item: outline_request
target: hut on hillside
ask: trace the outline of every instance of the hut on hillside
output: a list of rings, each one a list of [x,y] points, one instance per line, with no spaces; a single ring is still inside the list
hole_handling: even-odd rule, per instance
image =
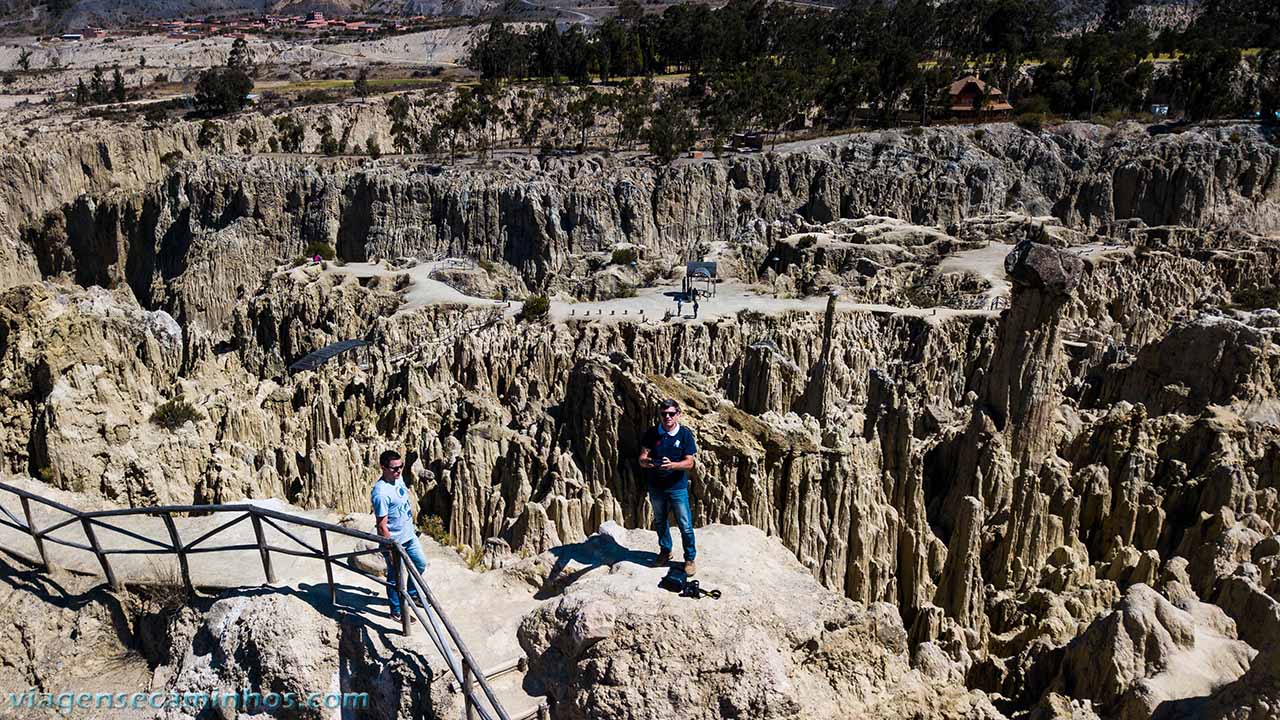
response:
[[[951,115],[960,118],[987,118],[1007,115],[1014,109],[1000,89],[983,81],[976,75],[969,75],[953,82],[947,90],[949,98],[948,108]]]

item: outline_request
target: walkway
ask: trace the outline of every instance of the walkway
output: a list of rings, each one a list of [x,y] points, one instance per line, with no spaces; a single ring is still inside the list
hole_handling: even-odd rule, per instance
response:
[[[984,306],[988,307],[998,298],[1008,299],[1011,292],[1011,285],[1004,271],[1004,259],[1013,249],[1012,245],[1002,243],[990,242],[987,246],[979,249],[959,252],[944,258],[938,268],[939,274],[958,273],[967,273],[976,276],[989,284],[989,288],[982,296]]]
[[[577,302],[558,296],[552,297],[549,320],[560,323],[583,320],[606,323],[631,322],[712,322],[748,311],[774,317],[789,312],[824,312],[826,304],[826,295],[801,298],[777,298],[768,293],[767,286],[727,280],[717,285],[715,297],[701,301],[698,317],[693,319],[692,303],[684,303],[681,316],[675,316],[678,285],[639,288],[633,297]],[[981,307],[968,309],[945,307],[930,308],[838,301],[837,311],[885,313],[925,318],[931,324],[962,316],[996,316],[1006,304],[1013,289],[1004,271],[1003,260],[1013,246],[993,241],[985,247],[962,251],[945,257],[939,265],[939,273],[969,273],[987,282],[989,287],[979,298]],[[437,269],[456,267],[456,259],[420,263],[413,268],[389,269],[380,264],[364,263],[329,264],[327,272],[352,275],[358,278],[406,275],[410,283],[398,312],[411,312],[421,308],[440,305],[461,305],[490,308],[512,318],[520,311],[521,303],[517,300],[507,304],[466,294],[430,276]],[[1094,243],[1070,248],[1080,257],[1092,257],[1127,250]],[[669,311],[674,317],[663,321]],[[289,272],[302,273],[304,267]]]
[[[430,563],[424,577],[481,668],[495,668],[523,655],[515,634],[522,617],[539,604],[529,586],[513,582],[500,573],[481,573],[468,569],[456,552],[427,539],[423,544]],[[276,582],[266,582],[252,524],[244,520],[226,529],[208,541],[211,546],[248,545],[248,549],[190,555],[188,559],[193,585],[208,591],[269,585],[292,590],[313,603],[328,602],[326,564],[319,559],[270,554]],[[334,566],[334,583],[340,587],[339,604],[431,661],[436,668],[445,666],[437,649],[421,624],[408,637],[398,636],[401,624],[390,617],[383,586],[368,577]],[[177,559],[173,555],[112,554],[108,563],[122,584],[171,584],[180,576]],[[102,576],[102,569],[91,552],[45,542],[45,550],[52,565],[82,574]],[[525,715],[540,702],[521,688],[523,673],[514,673],[494,682],[496,692],[513,719]],[[47,487],[37,481],[5,478],[5,483],[79,510],[105,509],[104,503]],[[183,543],[190,543],[232,519],[227,513],[197,517],[175,517],[175,527]],[[115,521],[134,534],[168,544],[170,536],[162,518],[128,514]],[[9,527],[0,527],[0,547],[37,565],[39,553],[30,536]],[[341,524],[341,518],[326,512],[300,510],[277,500],[252,500],[242,503],[332,524]],[[148,543],[95,525],[95,537],[104,549],[147,549]],[[67,513],[36,503],[30,504],[35,527],[43,529],[68,519]],[[23,507],[18,497],[0,489],[0,517],[24,519]],[[331,533],[327,537],[331,554],[357,551],[361,540]],[[275,527],[262,524],[267,545],[298,548],[295,542]],[[53,537],[77,543],[88,542],[78,522],[53,532]],[[301,540],[320,547],[320,531],[291,524],[287,529]],[[349,529],[369,532],[374,527],[372,515],[359,515]]]
[[[551,321],[563,323],[582,319],[608,323],[637,322],[661,323],[666,312],[676,313],[674,294],[679,290],[678,283],[671,286],[639,288],[635,296],[605,300],[575,302],[556,296],[552,298],[550,316]],[[788,312],[824,312],[826,304],[826,295],[801,298],[776,298],[766,292],[765,286],[729,280],[718,284],[715,297],[701,300],[698,318],[693,318],[692,303],[684,303],[682,315],[667,322],[707,322],[732,317],[745,310],[775,317]],[[429,275],[441,264],[433,261],[410,268],[392,270],[370,263],[348,263],[342,266],[330,265],[327,272],[365,277],[407,275],[410,283],[398,312],[407,312],[434,305],[466,305],[501,309],[503,314],[514,318],[522,305],[517,299],[506,306],[491,299],[469,296]],[[975,310],[940,308],[903,307],[884,304],[840,301],[837,305],[839,311],[889,313],[928,318],[932,322],[956,316],[996,314],[989,309]],[[991,264],[987,258],[974,265]],[[1004,283],[1002,290],[1007,294],[1008,285]],[[967,266],[955,270],[973,270]],[[1004,261],[1001,253],[998,263]]]

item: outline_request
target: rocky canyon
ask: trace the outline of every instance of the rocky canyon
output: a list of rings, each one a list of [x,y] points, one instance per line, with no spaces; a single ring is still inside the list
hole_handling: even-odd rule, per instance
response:
[[[205,152],[196,142],[197,124],[36,137],[0,160],[0,475],[76,504],[118,508],[272,500],[369,526],[369,491],[383,449],[401,451],[420,526],[449,539],[433,552],[455,586],[512,598],[489,623],[528,659],[522,687],[556,718],[1272,718],[1280,715],[1280,140],[1252,124],[1159,133],[1142,125],[1068,123],[1035,131],[1008,124],[877,131],[783,144],[771,151],[652,164],[622,154],[543,157],[523,153],[445,164],[408,156],[371,159]],[[112,671],[150,689],[307,683],[378,690],[376,717],[433,717],[453,714],[438,658],[418,659],[297,597],[216,596],[162,610],[145,596],[109,592],[78,573],[63,579],[74,613],[21,558],[5,557],[0,639],[25,651],[0,659],[0,688],[58,688],[91,676],[104,654],[125,657]],[[676,399],[700,445],[690,488],[704,585],[724,589],[724,598],[692,600],[667,593],[630,553],[657,549],[638,451],[664,398]],[[716,263],[697,313],[675,301],[691,261]],[[368,344],[311,369],[290,368],[306,355],[346,339]],[[375,106],[339,110],[391,146]],[[158,407],[178,401],[194,412],[169,430],[152,421]],[[550,299],[545,317],[520,312],[533,296]],[[255,658],[235,676],[217,658]],[[417,682],[420,696],[388,691]]]

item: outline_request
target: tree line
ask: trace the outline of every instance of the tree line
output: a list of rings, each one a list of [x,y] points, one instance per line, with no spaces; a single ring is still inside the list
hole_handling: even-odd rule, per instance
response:
[[[720,135],[746,128],[776,130],[806,109],[816,108],[830,125],[847,125],[859,116],[894,123],[906,118],[928,123],[931,108],[945,105],[947,85],[964,73],[975,70],[1025,110],[1081,118],[1109,112],[1134,112],[1160,102],[1196,120],[1258,110],[1275,112],[1280,84],[1280,4],[1272,0],[1204,0],[1199,18],[1184,31],[1153,32],[1134,15],[1136,0],[1106,0],[1100,19],[1090,29],[1067,28],[1059,0],[956,0],[942,4],[926,0],[853,0],[833,11],[810,10],[763,0],[733,0],[719,9],[688,3],[672,6],[659,14],[645,13],[631,0],[592,33],[576,25],[561,29],[551,22],[522,32],[495,20],[472,45],[467,63],[485,79],[585,84],[687,72],[686,100],[708,131]],[[1157,72],[1161,54],[1170,56],[1167,72]]]
[[[109,82],[105,77],[104,70],[100,65],[95,65],[87,85],[83,77],[79,78],[73,94],[74,102],[79,105],[94,103],[99,104],[113,102],[124,102],[127,98],[127,90],[119,65],[113,66],[112,78]]]
[[[402,153],[448,154],[452,160],[464,149],[475,150],[483,157],[503,142],[532,150],[536,147],[547,150],[569,144],[583,150],[601,126],[608,129],[604,136],[614,149],[633,148],[643,141],[657,157],[668,162],[693,145],[697,135],[694,120],[681,99],[657,91],[651,79],[632,80],[603,92],[595,88],[563,89],[527,86],[508,93],[496,80],[488,79],[472,87],[459,87],[448,103],[438,108],[436,98],[419,98],[417,104],[437,110],[432,124],[416,123],[412,110],[414,101],[404,94],[393,96],[387,107],[394,149]]]

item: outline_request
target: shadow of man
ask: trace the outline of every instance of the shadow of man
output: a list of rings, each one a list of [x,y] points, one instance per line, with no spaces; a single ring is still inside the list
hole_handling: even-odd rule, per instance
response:
[[[588,573],[600,567],[610,567],[621,562],[631,562],[648,568],[658,556],[655,552],[634,550],[620,545],[615,538],[606,533],[596,533],[582,542],[558,546],[549,550],[556,560],[543,586],[535,596],[536,599],[546,599],[555,595]],[[569,571],[570,562],[585,566]]]

